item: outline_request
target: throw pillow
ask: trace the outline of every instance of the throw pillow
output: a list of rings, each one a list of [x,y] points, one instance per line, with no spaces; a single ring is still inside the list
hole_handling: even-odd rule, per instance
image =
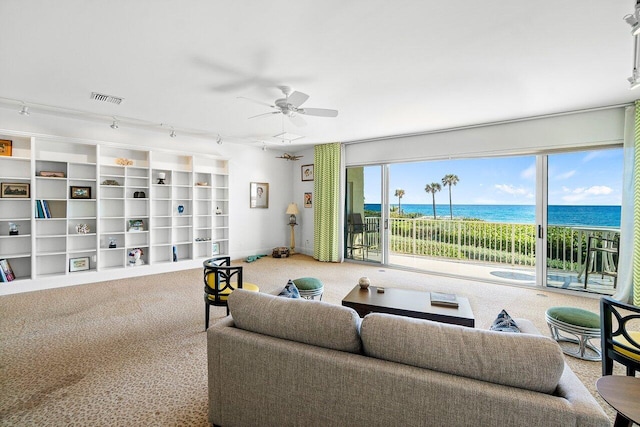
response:
[[[490,330],[496,331],[511,332],[515,332],[519,333],[520,329],[516,323],[507,312],[503,309],[498,315],[492,324]]]
[[[300,294],[298,289],[292,280],[289,280],[287,284],[284,288],[280,293],[279,296],[281,296],[287,298],[300,298]]]

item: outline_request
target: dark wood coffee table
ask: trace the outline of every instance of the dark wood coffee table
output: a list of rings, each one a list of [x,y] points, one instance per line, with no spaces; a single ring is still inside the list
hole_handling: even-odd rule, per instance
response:
[[[399,315],[430,320],[438,322],[473,327],[475,326],[475,319],[467,298],[458,296],[459,307],[455,308],[431,305],[429,292],[392,288],[385,288],[385,293],[378,293],[376,287],[370,285],[368,289],[362,289],[357,284],[350,293],[343,298],[342,305],[355,309],[361,318],[373,312]]]
[[[638,403],[640,400],[640,378],[625,376],[604,376],[597,380],[596,385],[596,389],[603,399],[617,411],[614,427],[631,427],[633,422],[640,423],[640,406]]]

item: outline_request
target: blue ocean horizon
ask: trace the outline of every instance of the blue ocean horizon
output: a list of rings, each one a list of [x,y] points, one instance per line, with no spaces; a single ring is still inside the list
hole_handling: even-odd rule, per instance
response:
[[[592,206],[570,205],[548,205],[548,225],[575,226],[620,227],[621,206]],[[491,222],[528,224],[535,223],[535,205],[489,205],[453,204],[453,218],[473,218]],[[429,217],[433,217],[433,208],[431,204],[401,204],[402,212],[406,214],[413,213]],[[436,216],[440,218],[449,218],[450,213],[448,204],[436,204]],[[380,204],[364,204],[365,210],[380,212]],[[394,203],[393,208],[398,206]]]

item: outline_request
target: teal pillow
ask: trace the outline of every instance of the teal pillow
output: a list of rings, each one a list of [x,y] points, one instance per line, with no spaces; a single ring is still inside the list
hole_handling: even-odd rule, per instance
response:
[[[301,298],[300,294],[298,289],[292,280],[289,280],[287,284],[278,296],[281,296],[287,298]]]
[[[492,324],[489,330],[495,331],[512,332],[519,333],[520,329],[516,323],[507,312],[503,309],[498,315]]]

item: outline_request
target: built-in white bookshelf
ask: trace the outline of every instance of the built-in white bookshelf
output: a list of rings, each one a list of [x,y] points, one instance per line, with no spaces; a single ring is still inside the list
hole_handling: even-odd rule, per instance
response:
[[[220,254],[228,253],[229,222],[228,163],[226,159],[158,150],[135,149],[118,144],[6,133],[0,133],[0,139],[12,141],[12,155],[0,155],[0,183],[15,185],[28,193],[15,197],[0,197],[0,259],[8,259],[16,276],[14,281],[0,284],[0,295],[102,280],[197,267],[213,254],[213,242]],[[129,254],[139,249],[142,254],[138,263],[132,263]],[[19,233],[9,234],[10,223]]]

